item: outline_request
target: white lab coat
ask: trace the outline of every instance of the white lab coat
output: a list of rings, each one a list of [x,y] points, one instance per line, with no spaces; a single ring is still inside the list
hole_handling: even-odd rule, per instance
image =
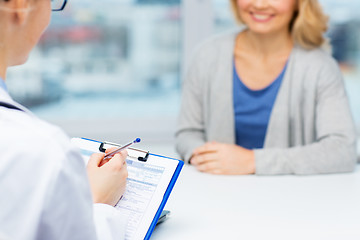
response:
[[[125,233],[125,218],[113,207],[103,204],[93,204],[88,180],[85,165],[77,149],[72,146],[67,136],[59,129],[39,119],[22,106],[13,101],[6,91],[0,87],[0,101],[9,103],[22,109],[22,111],[5,108],[0,106],[0,240],[41,239],[47,240],[60,239],[68,240],[117,239],[124,239]]]

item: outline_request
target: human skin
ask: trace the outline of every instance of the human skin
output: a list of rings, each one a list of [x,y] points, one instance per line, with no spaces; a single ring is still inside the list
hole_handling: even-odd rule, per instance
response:
[[[263,89],[273,82],[283,69],[292,50],[293,43],[289,29],[290,23],[296,10],[296,0],[237,0],[239,15],[241,19],[248,28],[237,36],[234,52],[236,70],[242,81],[249,89],[256,90]],[[208,142],[194,150],[190,161],[199,171],[214,174],[235,175],[252,174],[256,172],[254,151],[234,144],[227,144],[216,142]]]
[[[25,63],[31,51],[35,46],[43,33],[49,24],[51,16],[51,4],[50,0],[14,0],[8,1],[2,0],[0,4],[0,77],[6,81],[6,72],[8,67]],[[114,206],[118,201],[125,190],[126,180],[128,174],[125,161],[126,157],[126,151],[117,154],[108,162],[100,166],[104,154],[95,154],[91,156],[87,167],[87,171],[94,202],[108,204]]]

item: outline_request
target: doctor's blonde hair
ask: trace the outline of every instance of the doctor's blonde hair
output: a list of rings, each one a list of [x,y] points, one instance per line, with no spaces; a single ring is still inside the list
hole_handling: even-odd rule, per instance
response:
[[[324,13],[321,6],[317,0],[297,0],[297,9],[294,14],[293,18],[290,23],[290,31],[293,38],[294,42],[298,44],[302,47],[306,49],[311,49],[315,48],[320,47],[327,42],[324,34],[328,28],[328,17]],[[236,21],[239,23],[243,23],[239,14],[237,0],[230,0],[232,9],[235,16]]]

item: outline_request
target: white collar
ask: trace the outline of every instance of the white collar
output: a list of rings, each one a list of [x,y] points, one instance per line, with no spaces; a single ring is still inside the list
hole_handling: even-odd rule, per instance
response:
[[[2,88],[0,88],[0,100],[1,102],[5,102],[15,106],[18,108],[31,115],[33,115],[30,110],[29,110],[25,107],[13,100],[6,90]]]
[[[0,79],[0,88],[5,89],[3,90],[7,91],[7,87],[4,80],[1,78]]]

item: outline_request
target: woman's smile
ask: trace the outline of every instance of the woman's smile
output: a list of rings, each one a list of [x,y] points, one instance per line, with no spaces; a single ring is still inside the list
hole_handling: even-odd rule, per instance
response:
[[[250,12],[250,14],[253,20],[257,22],[267,22],[274,18],[276,16],[273,14],[264,13],[254,12]]]

